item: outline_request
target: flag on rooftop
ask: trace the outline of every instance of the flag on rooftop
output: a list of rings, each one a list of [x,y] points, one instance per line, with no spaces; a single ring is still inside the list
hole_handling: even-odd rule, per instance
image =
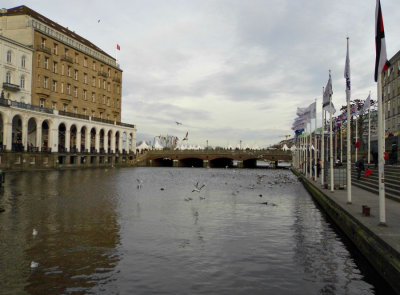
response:
[[[118,49],[116,50],[120,50],[120,45],[118,43],[116,48]]]
[[[375,24],[376,28],[375,38],[376,46],[376,52],[375,73],[374,78],[376,83],[378,79],[378,74],[386,71],[390,65],[389,61],[387,60],[387,56],[385,38],[384,28],[381,8],[380,1],[381,0],[377,0],[376,9],[376,20]]]

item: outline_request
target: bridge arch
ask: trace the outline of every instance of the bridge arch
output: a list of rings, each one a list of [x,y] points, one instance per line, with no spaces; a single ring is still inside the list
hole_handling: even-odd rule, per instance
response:
[[[157,159],[153,159],[151,165],[153,167],[173,167],[173,159],[169,158],[155,158]]]
[[[212,168],[224,168],[228,167],[229,168],[233,168],[233,159],[225,157],[221,158],[216,158],[209,161],[209,167]]]
[[[203,167],[203,160],[199,158],[194,158],[194,157],[192,158],[184,158],[179,160],[178,166],[181,167]]]

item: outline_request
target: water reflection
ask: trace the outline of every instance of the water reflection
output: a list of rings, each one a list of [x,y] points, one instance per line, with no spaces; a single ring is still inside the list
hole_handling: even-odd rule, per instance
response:
[[[107,169],[20,173],[8,175],[0,204],[6,211],[0,215],[0,290],[8,290],[10,294],[26,293],[37,294],[278,294],[378,294],[381,283],[367,280],[354,257],[315,205],[300,183],[289,171],[275,170],[160,168],[137,168],[133,169]],[[199,192],[192,192],[196,183],[207,185]],[[31,260],[40,264],[37,269],[30,269]],[[142,180],[142,186],[138,189],[136,179]],[[32,235],[33,227],[39,231],[37,236]]]
[[[1,202],[7,211],[0,217],[1,225],[1,280],[3,285],[1,289],[22,289],[31,294],[59,294],[71,292],[85,292],[102,281],[112,280],[112,272],[119,260],[119,254],[116,249],[120,241],[118,219],[116,210],[117,206],[117,199],[114,195],[115,188],[111,182],[103,186],[97,185],[109,177],[102,171],[94,170],[89,173],[82,171],[73,171],[21,173],[8,176]],[[29,266],[32,260],[40,263],[37,269],[31,270]],[[34,228],[38,231],[38,235],[33,237],[32,232]]]

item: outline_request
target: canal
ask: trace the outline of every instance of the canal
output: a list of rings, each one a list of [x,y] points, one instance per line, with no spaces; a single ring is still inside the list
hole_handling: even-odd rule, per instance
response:
[[[12,173],[7,175],[4,189],[0,196],[0,207],[6,210],[0,214],[0,294],[392,294],[391,290],[323,214],[297,179],[289,170],[257,169],[149,168],[97,169]]]

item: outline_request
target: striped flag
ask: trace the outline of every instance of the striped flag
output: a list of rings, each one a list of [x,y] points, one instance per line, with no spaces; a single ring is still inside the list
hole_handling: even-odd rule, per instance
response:
[[[376,52],[375,73],[374,78],[376,83],[378,79],[378,74],[386,71],[390,65],[387,59],[387,55],[386,48],[384,28],[381,8],[380,1],[381,0],[377,0],[376,9],[376,23],[375,21],[376,31],[375,39],[376,45]]]

